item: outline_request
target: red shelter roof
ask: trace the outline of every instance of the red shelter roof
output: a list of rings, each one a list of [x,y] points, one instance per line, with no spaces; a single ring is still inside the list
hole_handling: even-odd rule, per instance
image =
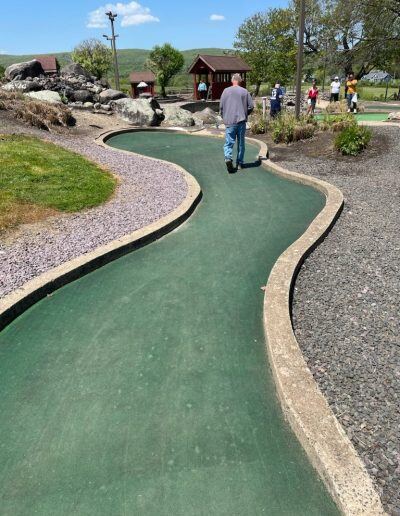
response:
[[[188,73],[196,73],[205,67],[209,68],[213,72],[235,72],[242,73],[251,71],[251,67],[241,58],[237,56],[223,55],[225,56],[203,55],[198,55],[189,68]]]
[[[154,73],[150,71],[138,71],[136,72],[131,72],[129,79],[131,84],[143,82],[150,83],[154,83],[156,78],[155,77]]]
[[[45,73],[57,73],[58,69],[58,66],[57,61],[55,56],[40,56],[35,58],[40,62]]]

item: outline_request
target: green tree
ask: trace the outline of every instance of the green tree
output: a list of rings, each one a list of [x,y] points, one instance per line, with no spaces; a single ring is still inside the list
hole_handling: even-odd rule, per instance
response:
[[[161,89],[161,93],[162,97],[166,97],[166,93],[165,89],[169,82],[176,74],[180,72],[184,64],[184,58],[181,52],[168,43],[161,46],[157,45],[152,49],[146,62],[146,67],[152,71],[156,75],[157,81]]]
[[[96,39],[89,39],[83,41],[78,45],[74,49],[71,56],[73,61],[79,64],[89,72],[98,78],[103,77],[110,70],[112,62],[112,53],[110,49],[100,41]]]
[[[353,70],[358,79],[375,67],[383,68],[389,67],[397,55],[400,41],[400,0],[361,0],[351,3],[346,0],[306,0],[306,21],[304,37],[306,62],[307,67],[314,66],[314,70],[319,69],[324,66],[336,73],[339,68],[346,74]],[[295,18],[298,19],[299,7],[299,0],[293,0],[291,8],[296,14]]]
[[[258,95],[259,89],[262,82],[274,83],[278,80],[285,82],[291,79],[295,70],[296,46],[296,36],[294,14],[291,9],[271,9],[265,12],[260,12],[246,19],[239,28],[234,43],[234,47],[237,51],[248,63],[252,68],[249,78],[256,86],[255,94]]]
[[[5,67],[2,65],[0,65],[0,80],[4,78],[5,71]]]

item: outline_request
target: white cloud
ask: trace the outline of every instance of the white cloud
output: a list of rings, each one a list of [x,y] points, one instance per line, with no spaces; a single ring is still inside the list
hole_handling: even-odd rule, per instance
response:
[[[89,28],[104,28],[108,26],[108,20],[104,13],[110,10],[121,18],[121,26],[124,27],[134,25],[138,25],[151,22],[159,22],[160,20],[156,16],[152,15],[150,9],[141,5],[136,0],[125,4],[120,2],[113,4],[109,3],[89,13],[88,21],[86,26]]]
[[[7,53],[7,51],[2,49],[0,49],[0,55],[6,55]]]
[[[225,16],[224,15],[216,14],[212,14],[209,19],[212,21],[221,21],[225,20]]]

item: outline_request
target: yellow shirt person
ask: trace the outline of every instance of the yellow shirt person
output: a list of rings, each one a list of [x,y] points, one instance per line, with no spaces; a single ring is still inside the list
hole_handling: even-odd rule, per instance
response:
[[[351,112],[356,113],[357,111],[357,103],[358,99],[357,92],[357,81],[354,77],[354,73],[350,73],[347,79],[346,84],[346,96],[348,107],[348,112]]]
[[[347,88],[347,92],[348,94],[352,94],[356,93],[357,89],[357,80],[355,79],[350,80],[350,79],[346,81]]]

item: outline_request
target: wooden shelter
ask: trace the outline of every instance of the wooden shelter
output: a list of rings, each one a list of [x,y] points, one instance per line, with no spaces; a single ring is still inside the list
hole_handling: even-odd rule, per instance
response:
[[[137,98],[140,93],[146,93],[151,94],[153,97],[155,93],[155,75],[150,71],[140,71],[136,72],[131,72],[129,78],[131,86],[131,98]],[[143,84],[147,85],[140,87],[139,85]]]
[[[206,81],[208,92],[208,98],[212,100],[216,100],[220,98],[224,89],[231,86],[231,78],[234,73],[240,73],[243,79],[243,86],[246,87],[246,74],[251,71],[251,67],[240,57],[228,55],[221,56],[207,55],[198,55],[195,59],[187,71],[193,75],[194,95],[194,99],[199,100],[198,84],[202,80]]]
[[[38,60],[41,64],[43,69],[46,75],[50,75],[57,74],[59,70],[59,64],[55,56],[39,56],[34,59]]]

